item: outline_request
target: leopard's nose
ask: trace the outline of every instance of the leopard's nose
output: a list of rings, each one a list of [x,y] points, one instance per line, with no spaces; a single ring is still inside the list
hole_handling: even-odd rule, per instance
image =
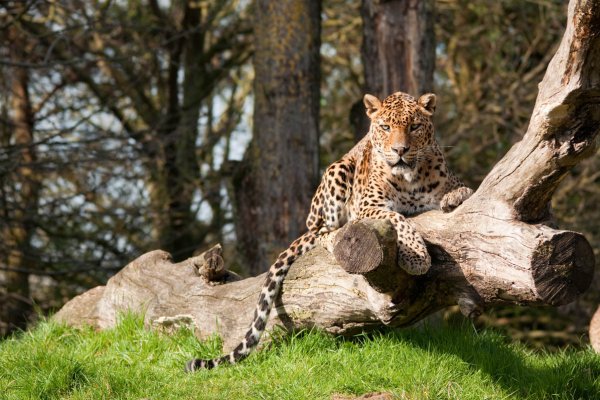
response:
[[[408,152],[409,150],[409,146],[402,145],[398,144],[399,145],[392,145],[391,148],[394,152],[401,156]]]

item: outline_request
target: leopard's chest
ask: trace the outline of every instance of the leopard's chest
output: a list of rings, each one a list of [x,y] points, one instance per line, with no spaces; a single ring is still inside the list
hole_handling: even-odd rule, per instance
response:
[[[427,185],[417,187],[405,190],[394,190],[390,197],[386,208],[404,215],[409,215],[433,209],[439,208],[439,197],[430,191],[427,191]]]
[[[444,182],[422,175],[415,175],[414,179],[408,181],[401,176],[395,176],[391,174],[371,174],[367,187],[354,187],[353,193],[347,205],[348,216],[350,220],[354,219],[359,215],[361,208],[367,206],[386,209],[405,215],[409,215],[439,208],[439,204],[441,197],[441,189]]]

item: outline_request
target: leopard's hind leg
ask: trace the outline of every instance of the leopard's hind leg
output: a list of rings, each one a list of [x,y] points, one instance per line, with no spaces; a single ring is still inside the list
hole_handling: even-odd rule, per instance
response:
[[[353,162],[347,158],[343,158],[329,166],[325,172],[312,200],[311,207],[306,223],[308,229],[316,234],[320,234],[333,231],[339,228],[347,222],[347,217],[346,204],[351,193],[355,168]]]

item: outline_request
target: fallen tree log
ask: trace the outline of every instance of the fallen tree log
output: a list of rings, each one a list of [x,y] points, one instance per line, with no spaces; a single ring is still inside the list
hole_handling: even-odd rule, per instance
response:
[[[485,248],[465,247],[472,235],[462,235],[462,243],[453,239],[451,230],[441,228],[449,235],[440,239],[438,223],[446,216],[436,213],[422,214],[420,224],[430,226],[426,239],[437,241],[430,248],[434,260],[432,269],[424,276],[415,277],[407,274],[396,264],[395,232],[387,221],[366,220],[346,225],[337,234],[333,254],[344,254],[341,264],[326,248],[318,247],[300,259],[293,265],[285,282],[283,293],[272,313],[268,326],[281,325],[289,329],[318,327],[335,334],[350,335],[384,325],[395,326],[409,325],[448,305],[459,304],[464,314],[472,317],[478,315],[488,304],[563,304],[570,301],[588,286],[593,269],[593,252],[585,240],[576,233],[548,229],[537,237],[534,229],[501,233],[512,248],[520,248],[520,263],[514,263],[516,249],[505,255]],[[195,271],[206,262],[204,254],[173,265],[167,252],[153,251],[135,260],[111,279],[105,287],[94,289],[74,299],[55,315],[56,319],[73,325],[90,324],[101,329],[114,326],[121,311],[143,312],[147,325],[192,324],[199,337],[204,338],[216,333],[221,336],[227,349],[234,346],[244,332],[254,308],[264,275],[219,285],[208,281]],[[485,258],[460,255],[461,248],[482,252]],[[477,232],[497,244],[497,230]],[[547,287],[562,289],[549,295]],[[578,250],[562,252],[565,247]],[[478,245],[487,241],[479,238]]]
[[[589,328],[589,336],[592,347],[597,353],[600,353],[600,305],[595,312],[591,320]]]
[[[595,152],[595,142],[600,130],[600,36],[600,2],[575,0],[569,3],[568,23],[563,39],[542,81],[528,130],[524,136],[494,168],[471,198],[450,214],[432,211],[410,218],[426,241],[434,264],[424,276],[409,276],[396,263],[396,251],[390,225],[384,221],[359,221],[347,225],[331,236],[327,242],[302,257],[293,265],[285,282],[281,296],[272,312],[268,328],[276,324],[292,329],[317,327],[336,334],[351,334],[384,325],[399,326],[409,325],[446,306],[458,304],[464,314],[473,317],[491,304],[560,305],[572,301],[590,285],[595,265],[592,249],[584,237],[576,232],[558,230],[552,226],[549,202],[560,181],[574,165]],[[55,315],[56,319],[72,324],[90,323],[99,328],[114,326],[119,310],[133,310],[145,313],[146,322],[192,323],[201,338],[216,333],[222,335],[227,351],[241,338],[250,320],[264,276],[241,280],[217,267],[221,264],[219,248],[174,265],[166,252],[151,252],[137,259],[112,278],[105,287],[95,289],[74,299]],[[228,283],[215,285],[215,279]]]

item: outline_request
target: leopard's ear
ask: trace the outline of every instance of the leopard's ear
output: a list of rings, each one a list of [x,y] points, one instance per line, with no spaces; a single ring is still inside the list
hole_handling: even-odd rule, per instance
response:
[[[381,108],[382,104],[380,100],[375,96],[370,94],[365,94],[363,101],[364,104],[366,109],[366,113],[369,118],[372,118],[377,112]]]
[[[434,112],[436,107],[436,95],[432,93],[426,93],[419,97],[418,102],[418,104],[426,110],[431,116]]]

